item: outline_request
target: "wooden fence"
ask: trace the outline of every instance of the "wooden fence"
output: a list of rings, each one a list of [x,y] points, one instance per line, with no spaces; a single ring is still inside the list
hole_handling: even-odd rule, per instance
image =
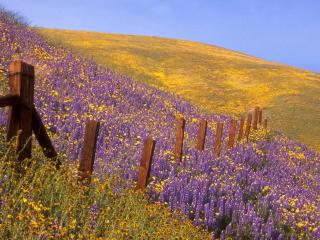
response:
[[[20,161],[26,158],[31,158],[32,140],[32,132],[34,133],[45,155],[55,161],[57,167],[60,165],[57,155],[34,104],[34,84],[35,78],[34,71],[34,67],[19,60],[15,61],[10,64],[9,84],[11,93],[8,95],[0,97],[0,107],[9,107],[7,123],[7,141],[11,140],[13,137],[17,137],[17,148],[18,158]],[[257,130],[259,125],[265,129],[267,128],[267,119],[262,120],[262,110],[257,106],[253,112],[249,112],[248,114],[241,116],[239,124],[235,118],[231,120],[229,129],[227,148],[229,150],[233,148],[236,141],[239,143],[244,139],[248,142],[251,129]],[[100,123],[94,120],[88,120],[85,127],[84,141],[80,156],[79,171],[79,179],[84,180],[90,180],[93,170],[96,146]],[[143,190],[147,185],[149,176],[156,142],[150,136],[145,140],[138,175],[138,179],[136,189]],[[186,122],[183,117],[178,117],[176,124],[176,140],[174,150],[175,161],[179,164],[182,160],[184,136]],[[222,139],[224,124],[217,121],[216,126],[214,143],[212,150],[216,158],[220,157],[223,142]],[[201,119],[199,122],[199,129],[195,148],[199,151],[204,151],[207,131],[207,120]]]
[[[13,137],[17,137],[17,147],[18,159],[21,160],[31,157],[32,131],[35,135],[46,156],[55,160],[58,161],[56,152],[52,144],[34,104],[34,67],[21,61],[15,61],[10,64],[9,77],[10,94],[5,96],[0,97],[0,107],[9,107],[7,123],[7,141],[10,141]],[[57,162],[57,166],[61,163]]]

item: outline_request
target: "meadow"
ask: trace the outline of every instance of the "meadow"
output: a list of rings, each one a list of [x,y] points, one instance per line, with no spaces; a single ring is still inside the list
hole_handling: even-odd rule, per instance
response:
[[[36,30],[51,41],[69,48],[74,52],[91,59],[102,65],[110,67],[119,73],[133,77],[136,81],[140,81],[148,84],[180,95],[208,111],[215,113],[239,115],[255,106],[262,106],[270,119],[270,127],[275,130],[279,130],[292,137],[318,150],[320,149],[320,136],[316,133],[320,132],[320,111],[318,107],[320,103],[320,74],[260,59],[244,54],[215,46],[182,40],[153,37],[87,32],[40,28]]]
[[[50,160],[44,157],[39,146],[33,149],[34,155],[32,159],[25,160],[21,165],[25,170],[17,174],[14,163],[18,161],[14,146],[14,141],[7,143],[4,137],[5,131],[1,128],[0,143],[0,174],[1,178],[0,187],[1,194],[0,199],[1,203],[0,220],[0,239],[115,239],[205,239],[210,239],[210,235],[203,230],[192,227],[192,223],[180,214],[171,212],[163,205],[151,203],[146,195],[129,189],[117,194],[112,189],[116,187],[113,183],[113,177],[93,176],[91,184],[87,186],[82,186],[77,183],[78,166],[66,162],[57,170]]]
[[[1,181],[1,195],[0,208],[5,220],[0,222],[4,236],[14,236],[34,225],[37,231],[33,238],[48,239],[57,232],[56,227],[66,234],[90,236],[94,238],[117,238],[130,239],[138,237],[134,223],[135,218],[143,234],[149,234],[153,232],[155,222],[162,222],[156,234],[148,238],[160,238],[165,234],[179,238],[206,238],[235,239],[320,239],[320,185],[320,157],[317,152],[287,137],[282,133],[260,129],[251,135],[249,143],[241,143],[229,150],[223,147],[221,157],[215,158],[212,149],[216,123],[224,122],[223,142],[228,140],[227,132],[232,116],[208,113],[178,96],[138,82],[125,75],[120,75],[112,70],[71,52],[63,47],[52,45],[28,26],[20,23],[11,15],[2,11],[0,15],[0,74],[2,95],[8,92],[8,65],[16,57],[35,66],[36,72],[35,104],[65,167],[57,172],[42,155],[35,154],[33,163],[26,170],[25,178],[16,178],[10,174],[9,158],[15,159],[13,154],[4,154],[11,147],[2,142]],[[101,122],[97,145],[96,158],[94,169],[95,179],[90,190],[90,197],[83,199],[82,192],[74,186],[76,182],[75,171],[82,143],[85,122],[89,117]],[[143,196],[129,190],[135,187],[144,138],[151,136],[157,141],[148,188]],[[175,119],[182,115],[186,120],[186,130],[182,161],[179,166],[174,159],[172,147],[175,141]],[[199,119],[208,119],[208,136],[204,152],[200,152],[194,149],[198,129]],[[188,219],[165,230],[167,224],[175,223],[182,217]],[[5,126],[6,112],[1,110],[0,123]],[[75,225],[85,227],[74,231]],[[49,199],[46,195],[58,197]],[[109,229],[108,221],[113,221]],[[26,214],[25,218],[18,213]]]

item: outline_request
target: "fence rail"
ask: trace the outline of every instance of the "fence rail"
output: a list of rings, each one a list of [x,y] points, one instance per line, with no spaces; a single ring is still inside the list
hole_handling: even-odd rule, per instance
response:
[[[20,99],[19,95],[15,94],[8,94],[10,95],[2,96],[0,98],[0,107],[5,107],[14,105],[21,104],[21,97]]]

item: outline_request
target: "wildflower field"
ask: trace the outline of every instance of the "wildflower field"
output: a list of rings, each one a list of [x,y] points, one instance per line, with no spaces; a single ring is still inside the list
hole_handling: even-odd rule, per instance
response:
[[[10,62],[17,57],[35,66],[36,72],[35,104],[63,163],[61,170],[57,170],[36,151],[23,176],[15,176],[11,170],[10,159],[14,159],[10,146],[2,142],[1,160],[0,235],[20,239],[26,234],[30,238],[48,239],[58,237],[67,239],[71,238],[152,239],[180,238],[199,239],[211,238],[232,239],[320,239],[320,157],[318,153],[278,132],[267,131],[260,129],[251,135],[249,143],[239,144],[231,150],[223,149],[220,158],[215,158],[212,150],[216,121],[224,122],[224,130],[229,128],[231,116],[209,114],[174,95],[134,81],[129,77],[117,74],[108,68],[97,65],[94,61],[85,59],[63,48],[49,44],[31,28],[18,22],[11,14],[0,11],[0,74],[2,95],[8,92],[8,67]],[[76,184],[76,164],[82,144],[84,127],[87,118],[92,118],[101,122],[97,146],[93,183],[89,188],[89,196],[85,197],[84,192]],[[144,139],[151,135],[157,142],[151,172],[151,179],[145,195],[131,192],[135,185]],[[174,162],[173,149],[175,138],[175,122],[177,115],[186,118],[186,134],[181,165]],[[194,149],[199,121],[204,118],[208,120],[208,138],[203,153]],[[1,110],[0,123],[5,126],[6,112]],[[224,142],[228,141],[227,130],[223,135]]]
[[[76,53],[93,59],[99,64],[111,67],[118,72],[131,76],[136,80],[180,95],[212,113],[232,114],[237,115],[244,113],[254,106],[262,106],[265,112],[272,120],[269,127],[274,130],[279,130],[319,151],[320,147],[319,125],[320,119],[320,110],[318,106],[320,102],[320,74],[286,65],[268,61],[217,46],[176,39],[142,36],[103,33],[67,30],[37,28],[36,30],[50,41],[67,47]]]
[[[0,229],[0,239],[149,239],[174,239],[178,238],[185,239],[210,239],[209,234],[197,228],[192,228],[192,223],[179,214],[173,214],[159,204],[151,204],[148,198],[143,194],[135,192],[129,189],[117,194],[112,189],[116,187],[113,183],[112,177],[93,176],[92,185],[79,187],[77,181],[78,171],[77,166],[64,162],[58,171],[50,160],[43,157],[40,149],[34,148],[34,156],[32,160],[26,160],[22,165],[25,170],[18,174],[13,163],[17,161],[13,143],[6,143],[1,128],[0,169],[1,182],[0,187],[1,194]]]

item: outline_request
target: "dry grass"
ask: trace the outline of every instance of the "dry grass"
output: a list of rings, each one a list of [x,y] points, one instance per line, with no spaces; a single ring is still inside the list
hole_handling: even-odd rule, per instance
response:
[[[130,75],[135,79],[181,95],[209,111],[217,113],[226,113],[238,115],[257,105],[262,106],[270,119],[270,127],[284,132],[288,135],[316,149],[320,150],[320,107],[320,75],[312,72],[284,65],[266,61],[243,54],[214,46],[187,41],[161,38],[74,31],[43,29],[38,29],[39,32],[56,43],[60,43],[78,53],[87,57],[91,57],[100,64],[108,66],[120,73]]]

